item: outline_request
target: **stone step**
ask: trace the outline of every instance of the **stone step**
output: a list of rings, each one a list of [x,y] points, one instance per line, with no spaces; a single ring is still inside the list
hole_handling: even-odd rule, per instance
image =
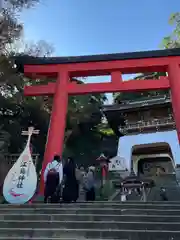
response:
[[[127,202],[126,203],[114,204],[112,204],[114,203],[105,205],[99,204],[65,204],[61,205],[61,204],[56,205],[52,204],[34,205],[20,205],[22,206],[14,205],[4,205],[4,207],[2,207],[1,206],[0,211],[10,210],[8,211],[21,211],[48,210],[57,210],[66,209],[70,210],[75,209],[87,209],[91,208],[96,209],[102,208],[107,209],[127,209],[125,208],[131,209],[135,208],[142,209],[175,209],[180,210],[180,203],[174,204],[170,204],[162,202],[163,203],[155,204],[147,203],[135,204]]]
[[[7,213],[16,214],[32,214],[36,215],[41,214],[89,214],[93,215],[96,214],[103,215],[101,214],[110,215],[117,215],[122,214],[127,215],[131,214],[136,215],[140,214],[157,215],[180,215],[180,209],[176,210],[177,209],[169,209],[166,207],[160,209],[146,208],[143,209],[138,207],[136,208],[123,208],[121,209],[105,208],[101,207],[103,208],[62,208],[55,209],[49,208],[38,208],[34,209],[28,208],[22,210],[13,208],[12,209],[4,208],[0,210],[1,214],[9,214]]]
[[[136,215],[129,214],[111,215],[104,214],[100,215],[96,214],[92,215],[93,214],[34,214],[22,214],[24,213],[18,214],[13,214],[9,213],[11,214],[5,214],[7,215],[0,214],[0,222],[9,221],[23,221],[21,220],[28,221],[35,221],[33,220],[39,221],[43,221],[41,220],[48,221],[117,221],[122,222],[120,221],[131,222],[139,222],[137,221],[146,222],[180,222],[180,215],[151,215],[143,214],[145,215],[140,214]]]
[[[76,230],[81,228],[86,229],[92,229],[94,230],[99,229],[104,230],[108,229],[115,230],[119,230],[123,229],[126,230],[130,229],[135,230],[159,230],[174,231],[178,231],[180,228],[180,222],[144,222],[137,222],[127,221],[129,222],[121,221],[122,222],[116,221],[65,221],[28,221],[22,220],[24,221],[1,221],[0,224],[0,231],[2,227],[3,228],[15,228],[24,229],[29,228],[29,227],[35,231],[37,228],[40,229],[48,228],[52,229],[50,231],[54,229],[68,229],[72,229]]]
[[[150,201],[148,202],[136,201],[120,202],[120,200],[116,201],[105,201],[87,202],[80,202],[65,204],[66,203],[50,204],[39,203],[25,204],[20,204],[22,205],[14,204],[0,204],[0,208],[8,207],[11,208],[17,207],[20,208],[28,208],[37,207],[46,208],[47,206],[50,207],[55,208],[58,206],[64,206],[68,207],[79,206],[102,206],[119,205],[117,206],[126,205],[143,205],[141,206],[150,205],[175,205],[180,206],[180,201],[166,201],[168,202],[160,201]]]
[[[143,239],[150,240],[179,240],[180,238],[180,231],[171,231],[153,230],[149,230],[145,229],[141,230],[134,230],[130,229],[126,230],[122,229],[118,229],[114,230],[109,228],[105,230],[99,229],[67,229],[54,229],[46,229],[48,228],[36,229],[34,230],[30,228],[23,229],[11,228],[12,229],[6,228],[0,228],[0,234],[1,238],[4,237],[3,239],[9,239],[6,237],[16,237],[16,239],[18,239],[17,237],[21,237],[24,239],[32,239],[32,238],[36,239],[40,236],[42,240],[43,239],[47,238],[51,239],[55,238],[59,239],[80,239],[78,240],[85,239],[116,239],[139,240],[145,240]]]
[[[2,239],[3,240],[31,240],[29,239],[34,240],[85,240],[88,238],[81,237],[80,239],[79,237],[75,238],[66,238],[52,237],[48,238],[50,237],[34,237],[36,238],[32,237],[33,238],[25,237],[0,237],[0,240]],[[89,238],[87,239],[90,240],[104,240],[100,238],[97,239],[95,237],[94,239]],[[127,239],[117,239],[120,240],[129,240]],[[113,240],[111,239],[105,239],[108,240]]]
[[[166,194],[168,198],[168,200],[172,201],[177,200],[175,201],[180,200],[180,188],[178,187],[174,188],[166,188]],[[157,200],[155,201],[160,200],[161,200],[160,193],[160,188],[156,187],[152,189],[148,195],[147,199],[152,201]]]
[[[38,207],[38,206],[35,208],[69,208],[67,209],[74,208],[110,208],[115,209],[132,208],[139,208],[146,209],[144,208],[155,209],[165,209],[163,208],[170,209],[180,209],[180,202],[172,204],[167,203],[163,202],[155,204],[153,203],[147,203],[139,202],[138,204],[136,203],[130,203],[129,201],[125,203],[119,203],[101,204],[76,204],[62,205],[58,205],[52,206],[49,204],[45,206],[42,206],[42,205]]]
[[[66,204],[61,203],[57,204],[46,204],[42,203],[24,204],[20,205],[16,204],[15,205],[11,204],[0,204],[0,209],[3,208],[44,208],[50,208],[65,207],[72,207],[76,206],[80,207],[91,206],[97,207],[108,206],[132,206],[136,205],[141,206],[146,206],[153,205],[151,206],[157,205],[157,206],[161,205],[172,206],[180,206],[180,201],[166,201],[168,202],[160,201],[150,201],[148,202],[136,201],[120,202],[120,200],[116,201],[112,201],[100,202],[102,201],[94,202],[81,202]]]

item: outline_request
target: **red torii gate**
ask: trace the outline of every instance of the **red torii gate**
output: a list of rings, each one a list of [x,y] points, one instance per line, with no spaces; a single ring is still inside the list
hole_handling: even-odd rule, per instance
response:
[[[66,123],[66,116],[68,104],[68,95],[81,95],[91,93],[106,93],[128,91],[159,90],[171,88],[172,103],[177,132],[180,141],[180,58],[180,49],[171,49],[169,50],[164,50],[140,52],[118,54],[96,55],[92,56],[72,57],[48,58],[25,58],[21,57],[20,61],[16,59],[24,65],[24,74],[31,77],[40,75],[55,77],[57,78],[56,83],[51,83],[44,85],[26,86],[24,90],[25,96],[31,96],[54,95],[52,111],[43,165],[42,174],[48,162],[50,162],[55,154],[62,154],[63,148],[64,134]],[[136,80],[122,81],[122,74],[140,73],[144,73],[147,72],[167,72],[169,77],[162,77],[158,80]],[[101,83],[97,83],[79,84],[75,82],[70,82],[71,77],[76,77],[99,76],[110,75],[111,77],[111,82]],[[43,189],[43,178],[41,178],[41,193]]]

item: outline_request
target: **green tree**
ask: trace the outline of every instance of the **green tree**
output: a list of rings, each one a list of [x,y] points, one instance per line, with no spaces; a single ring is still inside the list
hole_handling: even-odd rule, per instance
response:
[[[180,46],[180,12],[178,12],[171,14],[171,15],[169,19],[169,24],[173,27],[172,32],[170,35],[165,37],[162,42],[161,46],[164,48],[179,48]]]

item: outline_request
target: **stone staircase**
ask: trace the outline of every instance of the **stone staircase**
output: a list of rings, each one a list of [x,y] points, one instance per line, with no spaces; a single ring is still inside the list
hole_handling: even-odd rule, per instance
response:
[[[149,202],[156,201],[161,201],[160,192],[161,187],[164,187],[166,190],[166,194],[168,198],[169,201],[180,201],[180,186],[177,181],[176,176],[177,175],[171,174],[166,174],[164,175],[159,176],[155,176],[151,179],[153,179],[155,183],[155,187],[146,191],[147,195],[147,201],[151,201]],[[133,192],[131,194],[127,196],[127,201],[140,201],[142,200],[142,196],[139,196],[137,193]],[[120,191],[119,190],[113,199],[113,200],[118,201],[120,201],[121,197]]]
[[[7,240],[13,239],[20,240],[24,239],[28,240],[32,239],[37,240],[66,240],[105,239],[134,240],[180,240],[180,202],[150,202],[146,203],[140,202],[126,202],[122,203],[116,202],[96,202],[94,203],[80,203],[64,205],[38,204],[16,206],[10,205],[0,205],[0,239]]]
[[[166,188],[166,193],[169,201],[180,201],[180,187],[178,184],[176,177],[176,175],[170,174],[168,175],[163,175],[159,177],[154,177],[155,187],[154,186],[148,195],[148,201],[159,201],[161,200],[160,195],[160,188],[162,187]]]

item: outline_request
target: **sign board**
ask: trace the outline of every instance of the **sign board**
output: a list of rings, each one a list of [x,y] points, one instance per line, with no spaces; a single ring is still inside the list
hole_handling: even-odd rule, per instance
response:
[[[125,159],[123,157],[117,156],[115,158],[114,156],[111,160],[110,158],[109,169],[109,171],[124,171],[126,170]]]
[[[18,159],[8,173],[5,179],[3,187],[3,195],[7,202],[14,204],[23,204],[29,201],[33,196],[36,190],[37,184],[37,175],[33,160],[31,156],[30,147],[30,143],[31,135],[34,133],[32,127],[28,133],[28,140],[26,146],[24,150]],[[25,131],[23,135],[25,135]]]

